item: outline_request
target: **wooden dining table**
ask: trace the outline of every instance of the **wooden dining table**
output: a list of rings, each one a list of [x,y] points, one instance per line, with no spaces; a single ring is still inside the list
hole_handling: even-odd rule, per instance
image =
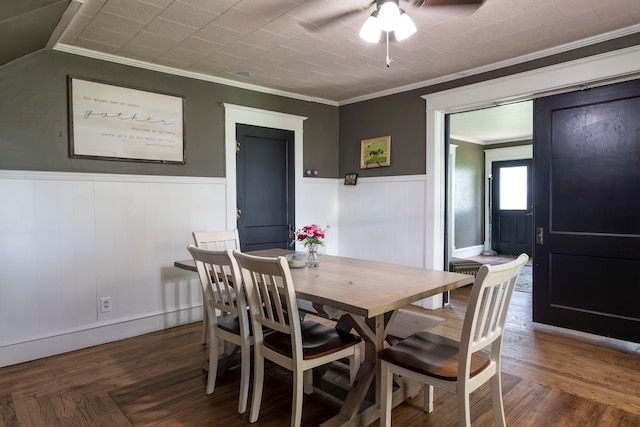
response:
[[[349,323],[362,338],[365,344],[363,362],[338,414],[320,426],[358,426],[367,425],[379,418],[380,380],[380,362],[376,354],[383,348],[391,324],[399,309],[419,300],[473,283],[474,277],[469,275],[397,264],[337,256],[321,255],[320,264],[318,268],[290,268],[297,298],[311,302],[318,312],[338,315]],[[419,392],[420,384],[401,381],[393,396],[394,406]],[[249,252],[254,255],[273,257],[290,255],[293,251],[282,249],[268,249]],[[175,267],[195,271],[193,260],[175,261]]]

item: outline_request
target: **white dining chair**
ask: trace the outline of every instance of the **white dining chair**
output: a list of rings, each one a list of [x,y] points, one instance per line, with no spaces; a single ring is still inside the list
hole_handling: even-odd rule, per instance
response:
[[[393,374],[413,379],[424,384],[424,411],[429,413],[433,411],[433,392],[434,386],[457,394],[458,426],[471,426],[470,417],[470,394],[485,382],[490,381],[493,410],[496,425],[502,427],[506,425],[502,398],[501,381],[501,353],[505,321],[510,301],[520,271],[529,258],[526,254],[521,254],[516,260],[500,265],[483,265],[479,270],[472,288],[463,323],[460,342],[426,332],[421,332],[379,352],[381,363],[381,426],[391,426]]]
[[[360,363],[360,338],[332,327],[309,320],[301,321],[293,282],[287,261],[284,257],[273,258],[253,256],[235,251],[234,254],[240,266],[250,306],[251,317],[254,334],[254,373],[253,390],[249,421],[253,423],[258,419],[262,398],[264,378],[264,362],[266,358],[293,373],[293,398],[291,420],[291,427],[297,427],[301,425],[303,396],[305,389],[310,383],[313,368],[345,358],[349,358],[350,368],[350,380],[353,381]],[[263,334],[262,326],[274,331],[267,335]]]
[[[242,285],[242,279],[237,262],[230,249],[220,251],[198,248],[190,244],[187,248],[194,260],[202,286],[204,298],[203,309],[207,312],[209,351],[208,374],[206,392],[211,395],[214,391],[216,382],[219,354],[224,351],[225,341],[234,344],[240,349],[241,373],[238,412],[245,413],[247,406],[251,366],[250,361],[250,351],[252,343],[248,307]],[[223,315],[218,316],[216,311]]]
[[[238,231],[237,229],[233,229],[229,230],[208,231],[194,232],[192,234],[195,246],[201,248],[213,250],[224,250],[228,249],[233,250],[240,250],[240,241]],[[207,326],[208,328],[207,310],[203,308],[203,313],[202,318],[203,322],[202,335],[202,343],[206,344],[208,335]],[[203,302],[204,300],[204,293],[203,295]]]

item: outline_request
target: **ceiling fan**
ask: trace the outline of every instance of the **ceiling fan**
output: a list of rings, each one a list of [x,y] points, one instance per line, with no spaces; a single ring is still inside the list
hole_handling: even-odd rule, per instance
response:
[[[313,21],[310,26],[304,26],[309,30],[318,30],[339,20],[366,11],[375,5],[375,9],[365,22],[359,34],[364,40],[374,43],[386,42],[387,48],[386,66],[390,66],[391,60],[388,53],[390,42],[403,40],[417,31],[415,24],[404,10],[400,6],[401,0],[373,0],[366,6],[335,13]],[[414,9],[425,7],[464,7],[477,9],[487,0],[402,0],[410,5]]]
[[[377,14],[385,3],[389,3],[394,4],[400,10],[401,3],[407,3],[411,6],[413,10],[420,8],[435,7],[464,7],[468,9],[477,9],[487,0],[373,0],[367,5],[327,15],[321,18],[316,19],[304,26],[309,30],[320,30],[324,27],[329,25],[341,19],[349,17],[366,11],[375,5],[376,7],[372,14]]]

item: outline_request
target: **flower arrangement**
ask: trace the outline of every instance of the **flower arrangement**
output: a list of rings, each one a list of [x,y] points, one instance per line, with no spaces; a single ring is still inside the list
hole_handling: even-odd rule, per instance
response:
[[[302,242],[305,248],[309,245],[319,245],[324,246],[325,230],[314,224],[304,226],[300,229],[296,230],[296,237],[297,241]],[[292,244],[295,244],[295,240]]]

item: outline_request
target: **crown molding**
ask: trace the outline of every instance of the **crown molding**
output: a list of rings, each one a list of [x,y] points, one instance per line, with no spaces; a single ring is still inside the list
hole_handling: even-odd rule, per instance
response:
[[[54,50],[67,53],[120,64],[153,71],[199,80],[230,86],[253,91],[305,101],[319,103],[334,106],[339,106],[338,102],[320,98],[312,97],[265,87],[236,81],[195,72],[188,71],[166,66],[133,59],[74,46],[63,43],[59,43],[55,45]]]
[[[427,87],[467,77],[508,67],[581,48],[633,34],[640,32],[640,24],[635,24],[624,28],[579,40],[506,60],[497,62],[483,66],[416,83],[345,100],[339,102],[339,105],[345,105],[377,98],[394,94]]]
[[[391,95],[412,90],[419,89],[476,75],[566,52],[640,32],[640,23],[631,26],[539,51],[502,61],[440,77],[394,88],[340,101],[336,101],[313,97],[232,80],[198,73],[110,54],[99,52],[62,43],[58,43],[54,46],[54,50],[91,58],[178,76],[211,82],[253,91],[305,101],[335,106],[341,106]]]

